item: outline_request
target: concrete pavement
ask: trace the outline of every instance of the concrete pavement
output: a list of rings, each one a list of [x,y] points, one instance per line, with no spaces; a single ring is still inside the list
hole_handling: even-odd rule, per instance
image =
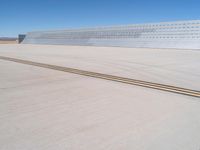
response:
[[[119,150],[123,149],[130,150],[134,149],[139,150],[158,150],[162,149],[167,150],[196,150],[200,149],[200,99],[151,89],[77,75],[58,71],[0,60],[0,149],[10,150],[45,149],[52,150],[57,149],[64,150],[68,149],[73,150],[85,150],[92,149],[99,150],[106,149]],[[96,48],[84,47],[81,49],[76,47],[54,46],[14,45],[0,46],[0,55],[9,56],[31,60],[46,62],[59,65],[74,67],[100,72],[100,71],[148,80],[160,81],[184,86],[199,89],[199,67],[199,51],[177,51],[170,53],[170,50],[164,50],[164,54],[158,49],[158,54],[152,50],[142,49],[141,52],[136,49],[127,49],[113,48],[112,51],[108,49],[105,55],[106,48]],[[142,59],[143,57],[144,62],[142,66]],[[172,74],[165,74],[170,71]],[[165,57],[167,53],[169,57]],[[114,60],[122,60],[118,62]]]

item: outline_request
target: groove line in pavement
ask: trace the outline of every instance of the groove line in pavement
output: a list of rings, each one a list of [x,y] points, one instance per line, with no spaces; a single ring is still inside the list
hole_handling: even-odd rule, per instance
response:
[[[179,94],[188,95],[186,96],[200,97],[200,91],[183,88],[179,87],[162,84],[150,82],[139,80],[128,78],[111,75],[100,73],[88,71],[72,68],[59,66],[42,63],[26,60],[15,58],[0,56],[0,59],[3,60],[10,61],[23,64],[29,65],[46,68],[55,70],[62,71],[70,73],[82,75],[91,77],[114,81],[128,84],[140,86],[144,87],[151,88],[164,91],[171,92]]]

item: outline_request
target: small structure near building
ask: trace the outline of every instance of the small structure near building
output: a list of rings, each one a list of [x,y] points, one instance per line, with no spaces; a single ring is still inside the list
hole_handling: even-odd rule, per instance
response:
[[[20,43],[25,39],[26,35],[24,34],[19,34],[18,37],[18,43]]]

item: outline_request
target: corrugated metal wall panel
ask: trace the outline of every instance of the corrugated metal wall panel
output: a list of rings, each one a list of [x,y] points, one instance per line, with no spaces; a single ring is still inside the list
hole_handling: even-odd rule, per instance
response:
[[[159,23],[143,24],[139,24],[124,26],[103,27],[95,28],[80,29],[49,31],[31,32],[27,34],[25,39],[22,43],[29,44],[51,44],[74,45],[82,45],[89,46],[87,45],[98,46],[109,46],[130,47],[134,47],[157,48],[170,48],[193,49],[200,49],[200,20],[196,20],[192,21],[183,21],[173,22]]]

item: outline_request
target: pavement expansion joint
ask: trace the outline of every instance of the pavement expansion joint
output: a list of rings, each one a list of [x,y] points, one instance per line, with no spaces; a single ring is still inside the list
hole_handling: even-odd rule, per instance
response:
[[[200,91],[189,89],[173,86],[162,84],[150,82],[139,80],[128,78],[111,75],[100,73],[88,71],[72,68],[59,66],[48,64],[36,62],[31,61],[27,60],[20,59],[8,57],[0,56],[0,59],[3,60],[10,61],[23,64],[35,66],[45,68],[51,69],[59,71],[62,71],[75,74],[87,76],[97,78],[123,83],[128,84],[145,87],[169,92],[185,95],[189,96],[196,97],[200,98]]]

